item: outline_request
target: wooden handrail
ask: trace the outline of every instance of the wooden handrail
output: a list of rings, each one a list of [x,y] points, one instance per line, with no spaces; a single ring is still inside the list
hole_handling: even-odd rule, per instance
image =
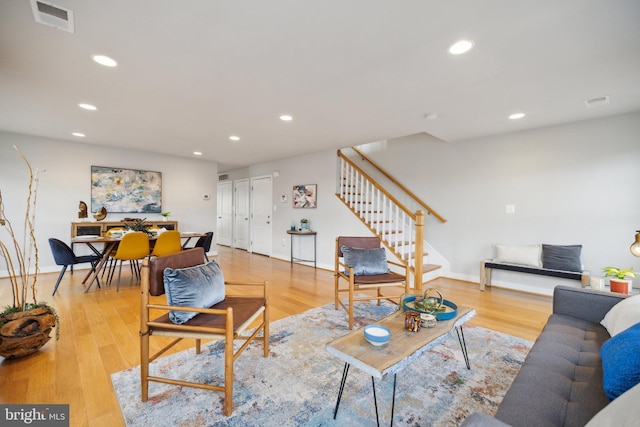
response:
[[[415,221],[415,213],[411,211],[392,195],[378,184],[375,180],[349,159],[338,149],[338,156],[345,161],[356,170],[370,182],[371,182],[373,186],[381,192],[408,215]]]
[[[387,178],[390,180],[404,192],[408,195],[415,201],[423,207],[432,215],[437,218],[440,222],[445,223],[447,220],[425,203],[416,195],[412,192],[376,163],[355,147],[350,148],[369,163]]]

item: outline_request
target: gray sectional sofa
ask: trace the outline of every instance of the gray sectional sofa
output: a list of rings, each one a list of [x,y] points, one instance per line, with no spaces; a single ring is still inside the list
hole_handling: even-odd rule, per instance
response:
[[[477,413],[471,414],[462,425],[466,427],[487,426],[539,427],[558,426],[583,426],[610,402],[604,391],[600,347],[611,336],[600,322],[612,307],[626,297],[626,295],[561,286],[554,289],[553,312],[500,405],[494,417]]]

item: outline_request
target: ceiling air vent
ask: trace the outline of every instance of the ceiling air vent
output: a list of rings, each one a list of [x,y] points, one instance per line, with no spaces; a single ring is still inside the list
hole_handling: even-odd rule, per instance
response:
[[[225,181],[229,180],[229,174],[223,174],[219,175],[219,181]]]
[[[592,107],[609,104],[609,96],[600,96],[602,97],[598,97],[584,100],[585,105],[588,107]]]
[[[32,9],[36,22],[63,30],[74,34],[74,26],[73,11],[69,10],[57,5],[39,0],[31,0]]]

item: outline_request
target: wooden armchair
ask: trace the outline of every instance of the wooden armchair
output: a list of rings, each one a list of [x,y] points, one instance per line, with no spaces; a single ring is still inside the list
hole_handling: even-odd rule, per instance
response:
[[[384,251],[375,251],[382,248],[380,239],[376,237],[351,237],[341,236],[336,238],[335,259],[335,307],[336,311],[340,306],[348,313],[349,321],[349,329],[353,329],[353,305],[355,301],[370,300],[377,300],[379,305],[381,300],[385,299],[395,303],[403,293],[409,293],[408,276],[408,266],[392,261],[387,260]],[[356,297],[354,291],[373,289],[377,291],[375,296],[368,294]],[[382,295],[382,288],[390,288],[400,288],[395,295]],[[340,293],[348,293],[348,307],[343,303],[340,298]],[[404,275],[391,271],[389,267],[391,265],[404,270]],[[348,253],[343,253],[343,247],[349,248]],[[341,280],[345,281],[347,286],[341,286]]]
[[[223,285],[233,285],[258,287],[261,291],[259,296],[232,295],[226,292],[222,301],[208,308],[182,306],[171,306],[166,303],[150,303],[150,295],[159,296],[165,293],[163,274],[165,268],[179,269],[203,265],[204,253],[203,248],[194,248],[173,254],[144,260],[142,265],[140,338],[141,346],[141,393],[143,402],[148,401],[148,382],[152,381],[224,392],[225,415],[230,416],[233,410],[233,376],[235,360],[247,347],[251,340],[263,340],[264,358],[269,355],[269,323],[268,282],[241,283],[225,281]],[[196,355],[201,353],[201,340],[225,340],[225,350],[224,383],[219,385],[203,384],[149,375],[149,364],[184,338],[194,338]],[[171,337],[175,339],[155,354],[150,356],[150,340],[152,336]],[[182,324],[175,324],[169,315],[172,310],[187,314],[195,312],[196,316]],[[257,319],[259,324],[254,332],[247,336],[239,336]],[[246,341],[234,352],[234,340]],[[159,309],[163,314],[156,318]]]

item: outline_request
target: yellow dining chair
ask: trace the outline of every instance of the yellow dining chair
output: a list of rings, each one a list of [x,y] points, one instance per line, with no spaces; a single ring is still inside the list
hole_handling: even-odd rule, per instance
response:
[[[119,271],[117,285],[117,290],[119,290],[120,279],[121,277],[122,262],[126,260],[130,261],[132,269],[139,280],[140,274],[138,260],[143,259],[149,255],[149,239],[147,234],[143,232],[129,232],[124,235],[118,246],[118,249],[113,257],[116,261],[120,261]]]
[[[167,255],[178,252],[182,251],[180,232],[176,230],[167,230],[158,235],[158,236],[150,256],[162,256]]]

